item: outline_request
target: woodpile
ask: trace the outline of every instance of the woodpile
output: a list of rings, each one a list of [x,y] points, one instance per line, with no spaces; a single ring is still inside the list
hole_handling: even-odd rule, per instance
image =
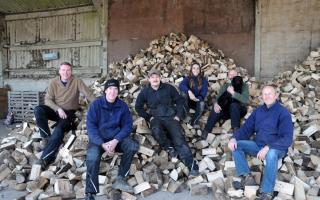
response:
[[[120,97],[127,102],[132,112],[134,120],[134,131],[131,136],[140,142],[141,146],[132,163],[127,183],[134,187],[134,194],[124,193],[115,196],[111,189],[111,185],[116,176],[121,157],[120,153],[110,157],[104,155],[101,162],[99,179],[100,189],[100,195],[107,194],[110,198],[137,199],[137,195],[147,196],[159,190],[176,193],[187,187],[192,195],[206,195],[211,189],[216,199],[245,198],[253,199],[259,187],[253,186],[246,187],[242,190],[235,190],[232,186],[232,182],[239,179],[235,174],[235,166],[230,152],[227,147],[227,143],[231,135],[227,133],[231,127],[229,120],[217,125],[204,141],[200,137],[202,131],[193,129],[188,123],[182,123],[186,138],[199,165],[201,175],[188,179],[188,169],[183,163],[176,159],[169,159],[167,153],[160,148],[152,136],[149,128],[144,119],[138,117],[134,109],[135,100],[141,89],[147,82],[147,72],[154,67],[160,69],[163,75],[162,81],[178,85],[184,75],[188,73],[192,61],[196,61],[202,65],[202,69],[209,81],[209,89],[206,110],[200,121],[202,128],[206,121],[214,99],[221,85],[225,83],[228,69],[237,69],[248,83],[250,90],[249,114],[259,102],[259,83],[253,78],[248,77],[246,70],[236,66],[233,60],[225,57],[222,51],[210,49],[209,45],[193,35],[187,37],[182,34],[172,33],[150,42],[148,48],[118,63],[110,64],[108,75],[95,82],[92,86],[97,96],[102,94],[104,81],[109,77],[114,77],[121,81],[121,90]],[[9,136],[2,140],[0,148],[0,179],[2,187],[8,186],[17,190],[26,190],[30,193],[24,199],[53,199],[84,198],[86,172],[85,159],[88,140],[85,119],[87,106],[84,104],[82,113],[78,113],[79,123],[76,131],[67,133],[56,160],[46,171],[41,171],[39,165],[35,164],[40,155],[43,144],[36,126],[31,123],[23,123],[22,127],[13,130]],[[312,51],[305,62],[295,67],[295,71],[282,73],[273,80],[281,86],[282,101],[292,114],[295,127],[295,140],[286,157],[283,161],[279,161],[279,174],[276,186],[277,199],[317,199],[320,191],[320,154],[319,150],[320,144],[320,107],[319,102],[320,80],[320,50]],[[260,184],[263,164],[256,158],[251,158],[249,162],[256,180]]]

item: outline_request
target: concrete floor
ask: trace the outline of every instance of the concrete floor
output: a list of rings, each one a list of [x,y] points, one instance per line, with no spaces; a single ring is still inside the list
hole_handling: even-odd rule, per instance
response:
[[[177,193],[164,192],[160,191],[153,194],[145,198],[137,196],[139,200],[190,200],[212,200],[213,198],[212,192],[207,195],[203,196],[191,196],[191,195],[188,190],[184,190],[183,192]],[[23,192],[17,191],[3,187],[0,184],[0,200],[6,200],[17,199],[27,194],[27,192]],[[8,127],[3,124],[4,120],[0,120],[0,140],[1,140],[8,135],[13,128],[19,124],[15,124],[13,125]],[[106,196],[99,196],[95,199],[100,200],[106,200]]]

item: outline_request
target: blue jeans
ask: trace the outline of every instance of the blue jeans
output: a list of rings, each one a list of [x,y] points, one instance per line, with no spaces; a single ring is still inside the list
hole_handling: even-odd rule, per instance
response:
[[[104,152],[103,148],[100,146],[89,142],[87,153],[86,162],[87,169],[86,180],[86,186],[85,193],[92,193],[94,194],[99,193],[99,186],[98,179],[100,163],[101,157]],[[128,137],[123,140],[117,144],[116,148],[116,152],[122,152],[123,154],[121,158],[120,166],[119,167],[118,176],[123,177],[123,178],[127,176],[134,156],[137,151],[138,151],[139,147],[139,146],[138,142],[134,140],[129,137]]]
[[[278,170],[278,160],[282,158],[286,155],[287,152],[283,150],[271,149],[270,148],[265,158],[264,162],[266,162],[266,165],[263,172],[263,176],[261,186],[261,192],[268,193],[273,193],[276,179]],[[246,155],[257,156],[257,153],[264,147],[259,147],[256,143],[255,141],[249,140],[241,140],[237,141],[237,148],[236,150],[232,152],[234,161],[235,161],[237,177],[238,176],[244,175],[250,173],[250,170],[246,159]]]

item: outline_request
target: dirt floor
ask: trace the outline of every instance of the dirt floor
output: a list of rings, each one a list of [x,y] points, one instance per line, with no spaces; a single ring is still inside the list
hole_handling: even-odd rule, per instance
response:
[[[172,194],[174,193],[160,191],[153,194],[149,196],[144,198],[138,196],[138,199],[149,200],[200,200],[212,200],[213,198],[212,192],[207,195],[203,196],[191,196],[190,192],[186,190],[182,191],[183,192]],[[10,200],[17,199],[27,194],[27,191],[23,192],[17,191],[10,189],[5,186],[0,184],[0,200]],[[2,138],[6,137],[12,128],[14,128],[16,124],[12,126],[8,127],[7,127],[3,124],[4,120],[0,120],[0,138],[2,141]],[[95,199],[100,200],[106,200],[106,196],[99,196]]]

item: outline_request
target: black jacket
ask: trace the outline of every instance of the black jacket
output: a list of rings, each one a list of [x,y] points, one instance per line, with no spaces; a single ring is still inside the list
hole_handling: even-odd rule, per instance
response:
[[[175,87],[169,84],[165,83],[160,83],[158,90],[154,90],[150,85],[150,84],[146,87],[142,89],[138,96],[136,101],[135,108],[139,116],[143,117],[145,120],[149,121],[151,117],[159,118],[168,117],[172,117],[177,116],[182,120],[183,113],[183,109],[184,99],[179,94]],[[145,111],[144,105],[146,104],[149,110],[149,113]]]

